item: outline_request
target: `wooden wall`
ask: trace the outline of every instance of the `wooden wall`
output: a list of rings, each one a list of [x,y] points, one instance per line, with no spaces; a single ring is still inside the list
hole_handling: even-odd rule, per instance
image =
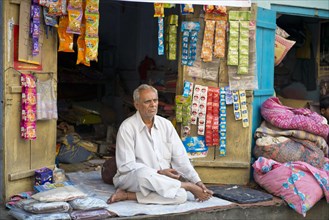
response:
[[[13,41],[9,41],[7,32],[9,31],[8,21],[12,18],[15,24],[19,24],[20,1],[31,2],[30,0],[6,0],[1,2],[3,5],[3,11],[1,12],[4,17],[4,26],[3,47],[4,51],[3,56],[3,73],[2,73],[4,94],[3,123],[2,131],[3,137],[3,164],[0,166],[3,171],[3,177],[0,178],[3,182],[2,197],[5,201],[14,194],[25,191],[32,190],[34,178],[34,170],[47,166],[53,168],[55,163],[56,141],[56,120],[37,121],[37,139],[33,141],[29,141],[23,140],[20,136],[21,104],[21,96],[20,73],[13,69]],[[44,40],[42,48],[42,71],[36,71],[35,76],[41,80],[45,80],[49,77],[54,77],[57,83],[57,31],[55,28],[53,32],[43,36]],[[55,82],[55,89],[58,87]],[[28,71],[20,71],[23,72],[30,72]]]
[[[204,183],[215,184],[239,184],[244,185],[248,184],[250,179],[251,147],[252,133],[251,135],[252,107],[253,98],[252,91],[247,91],[247,105],[249,116],[250,126],[243,129],[241,120],[235,121],[232,106],[233,105],[227,105],[227,139],[226,156],[219,156],[219,147],[210,147],[207,156],[208,157],[192,159],[192,163],[196,169]],[[216,87],[224,87],[229,85],[228,75],[228,71],[225,58],[219,59],[218,77],[217,81],[204,80],[204,79],[192,77],[188,75],[186,70],[180,65],[181,61],[180,59],[178,71],[179,76],[178,81],[177,94],[181,94],[183,89],[183,82],[186,80],[200,85]],[[182,18],[183,21],[199,21],[201,25],[201,29],[203,29],[203,20],[200,16],[201,6],[196,6],[194,15],[190,15]],[[191,125],[191,135],[193,136],[197,134],[195,125]],[[235,9],[233,10],[251,10],[249,9]],[[181,53],[181,41],[180,43],[180,55]],[[202,37],[197,40],[202,41]],[[180,42],[183,37],[180,36]]]

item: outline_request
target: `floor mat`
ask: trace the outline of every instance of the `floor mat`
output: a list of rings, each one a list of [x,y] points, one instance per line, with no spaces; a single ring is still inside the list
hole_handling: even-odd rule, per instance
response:
[[[246,203],[254,203],[264,201],[272,200],[273,196],[267,193],[252,189],[251,188],[243,187],[236,185],[227,185],[223,186],[210,186],[209,189],[210,189],[214,192],[214,196],[220,198],[228,200],[233,202],[245,204]]]
[[[180,213],[199,209],[224,206],[233,204],[229,201],[215,197],[213,197],[207,201],[203,202],[199,202],[195,201],[194,196],[188,192],[188,201],[183,204],[177,205],[150,205],[140,204],[134,201],[125,201],[113,203],[108,205],[107,210],[117,214],[119,216],[151,215],[158,215],[176,213]],[[90,196],[95,197],[101,199],[105,201],[115,192],[115,186],[104,183],[101,177],[101,172],[99,171],[83,172],[79,172],[67,173],[68,178],[81,190]]]

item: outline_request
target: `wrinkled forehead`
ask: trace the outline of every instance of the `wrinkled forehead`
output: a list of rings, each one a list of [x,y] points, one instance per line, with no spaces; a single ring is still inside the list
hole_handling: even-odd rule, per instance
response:
[[[154,99],[158,99],[158,96],[156,92],[155,92],[151,89],[147,89],[140,91],[140,101],[150,100]]]

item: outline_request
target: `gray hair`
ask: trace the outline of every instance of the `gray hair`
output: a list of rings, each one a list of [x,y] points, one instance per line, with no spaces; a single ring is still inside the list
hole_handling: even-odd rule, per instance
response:
[[[158,93],[157,91],[153,86],[145,84],[141,84],[139,87],[134,90],[133,95],[134,102],[135,102],[139,101],[140,97],[140,93],[141,91],[150,89],[154,92],[155,92],[158,97]]]

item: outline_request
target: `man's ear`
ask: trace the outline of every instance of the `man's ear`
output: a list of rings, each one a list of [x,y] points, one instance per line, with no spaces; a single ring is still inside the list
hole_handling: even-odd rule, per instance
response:
[[[325,109],[323,108],[322,109],[321,107],[320,112],[322,116],[325,112]]]
[[[138,109],[138,103],[136,102],[134,102],[134,106],[137,111]]]

